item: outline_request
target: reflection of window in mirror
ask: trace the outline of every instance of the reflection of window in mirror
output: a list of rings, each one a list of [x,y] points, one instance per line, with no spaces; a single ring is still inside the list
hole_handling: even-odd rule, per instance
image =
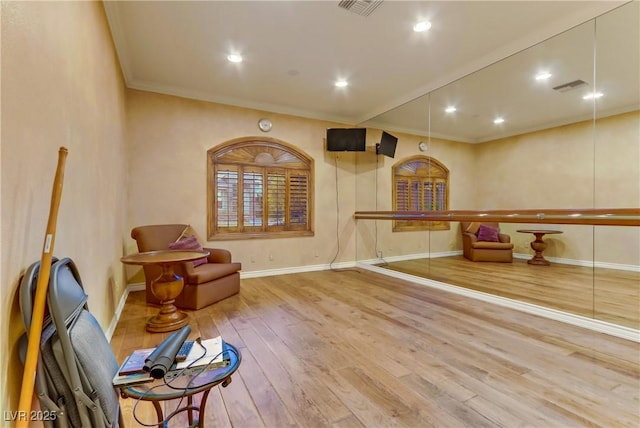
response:
[[[394,165],[392,170],[393,176],[393,209],[397,211],[444,211],[449,209],[449,170],[440,162],[432,157],[417,155],[402,160]],[[451,227],[448,222],[428,222],[412,220],[405,221],[393,221],[393,231],[438,230],[447,230]]]

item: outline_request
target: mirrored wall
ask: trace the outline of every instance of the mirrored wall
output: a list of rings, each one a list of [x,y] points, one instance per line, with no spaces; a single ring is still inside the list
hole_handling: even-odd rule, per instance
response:
[[[394,158],[368,153],[357,154],[357,211],[397,210],[405,192],[409,191],[411,209],[439,206],[451,210],[640,208],[640,3],[634,1],[365,122],[369,140],[375,141],[383,129],[399,138]],[[407,226],[388,220],[357,220],[357,257],[359,261],[441,282],[629,327],[640,330],[640,227],[547,224],[499,223],[500,231],[509,236],[513,246],[513,263],[474,262],[462,257],[462,230],[460,222]],[[547,267],[527,263],[533,256],[534,229],[551,230],[541,238],[547,243],[542,255],[551,263]],[[436,186],[446,186],[446,191],[436,195]]]

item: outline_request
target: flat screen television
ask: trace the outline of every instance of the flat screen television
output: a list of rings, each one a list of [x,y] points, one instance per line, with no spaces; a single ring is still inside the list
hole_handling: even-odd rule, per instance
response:
[[[365,151],[366,147],[366,128],[328,128],[326,139],[327,151]]]
[[[376,154],[382,154],[387,156],[393,158],[395,154],[398,138],[384,131],[383,130],[381,141],[380,143],[376,145]]]

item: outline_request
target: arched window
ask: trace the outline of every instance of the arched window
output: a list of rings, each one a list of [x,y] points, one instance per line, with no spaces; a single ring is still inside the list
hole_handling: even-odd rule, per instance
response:
[[[313,235],[312,203],[313,175],[313,159],[286,143],[272,138],[258,137],[247,137],[229,141],[207,151],[208,167],[208,183],[207,187],[208,203],[208,240],[234,239],[246,239],[260,237],[306,236]]]
[[[449,170],[441,163],[435,159],[427,156],[418,155],[400,161],[394,165],[392,170],[393,178],[393,209],[399,211],[444,211],[449,209]],[[398,221],[393,220],[393,231],[434,230],[446,230],[450,229],[449,222],[436,221],[430,222],[414,220]]]

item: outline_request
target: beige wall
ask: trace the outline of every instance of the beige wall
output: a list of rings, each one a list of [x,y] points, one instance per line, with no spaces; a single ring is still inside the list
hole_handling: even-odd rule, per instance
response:
[[[628,208],[640,206],[640,110],[593,121],[587,121],[507,138],[477,145],[476,209],[547,208]],[[594,227],[585,226],[553,225],[547,228],[563,230],[564,234],[548,237],[546,255],[575,260],[604,262],[638,266],[640,262],[640,228],[625,228],[623,233],[613,227],[599,227],[594,241]],[[515,252],[530,253],[529,243],[533,235],[517,233],[517,229],[529,228],[522,224],[505,224],[501,227],[510,234],[515,245]]]
[[[229,140],[241,137],[262,135],[278,139],[295,146],[314,159],[315,236],[281,239],[259,239],[236,241],[213,241],[208,246],[230,249],[235,261],[242,262],[244,272],[327,264],[331,262],[338,250],[336,236],[340,235],[340,247],[336,262],[355,260],[355,221],[351,218],[355,208],[354,154],[340,153],[336,162],[335,155],[325,151],[324,140],[327,128],[338,124],[199,101],[133,90],[127,90],[127,97],[129,133],[127,155],[130,160],[130,205],[129,228],[144,224],[181,223],[191,224],[202,238],[206,239],[206,159],[207,150]],[[273,129],[268,133],[262,133],[257,127],[258,119],[266,117],[272,121]],[[135,242],[130,239],[127,248],[129,252],[136,252]],[[339,225],[336,226],[337,211],[336,202],[338,197],[340,202]],[[338,176],[339,191],[336,195],[336,171]]]
[[[125,109],[124,86],[101,2],[10,2],[2,1],[2,64],[1,193],[2,221],[0,298],[1,330],[0,376],[1,410],[17,409],[22,372],[16,344],[23,330],[18,301],[17,289],[20,276],[30,264],[40,259],[47,221],[58,150],[61,145],[69,149],[58,219],[54,254],[59,257],[71,257],[78,265],[89,299],[90,308],[105,330],[112,321],[116,306],[124,290],[123,270],[119,258],[122,254],[126,212],[127,174],[124,146],[125,128]]]

